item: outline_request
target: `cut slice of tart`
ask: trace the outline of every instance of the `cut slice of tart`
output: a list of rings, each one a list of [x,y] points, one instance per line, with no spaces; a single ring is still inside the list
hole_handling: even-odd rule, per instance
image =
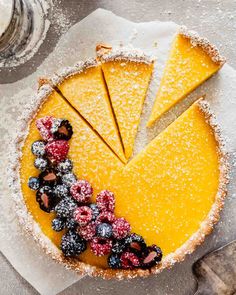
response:
[[[176,36],[173,42],[169,58],[165,67],[164,72],[156,98],[147,126],[150,127],[160,116],[166,112],[173,106],[185,97],[198,86],[210,77],[220,69],[226,60],[220,55],[218,49],[213,45],[211,45],[207,39],[199,37],[197,33],[188,30],[184,27],[182,27]]]
[[[124,147],[126,158],[129,159],[132,155],[134,142],[139,124],[144,100],[147,92],[153,69],[153,60],[149,57],[138,51],[113,51],[102,48],[98,51],[98,56],[102,63],[102,68],[111,100],[112,105],[116,118]]]
[[[85,63],[83,62],[78,63],[75,67],[68,68],[60,73],[58,74],[58,78],[54,78],[54,83],[58,88],[62,94],[69,102],[88,122],[100,135],[123,162],[127,162],[124,153],[121,141],[112,109],[110,103],[102,73],[101,66],[93,58]]]

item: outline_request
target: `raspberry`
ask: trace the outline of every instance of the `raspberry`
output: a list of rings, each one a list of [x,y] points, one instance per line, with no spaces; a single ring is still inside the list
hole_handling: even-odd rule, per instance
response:
[[[162,253],[161,249],[157,246],[156,245],[152,245],[152,246],[147,247],[145,253],[145,257],[142,262],[142,267],[145,268],[150,268],[154,266],[160,262],[162,258]]]
[[[96,202],[98,207],[101,211],[109,211],[113,212],[115,207],[115,201],[114,194],[111,192],[107,190],[103,190],[98,194],[96,198]]]
[[[69,149],[69,145],[67,141],[63,140],[54,140],[56,141],[52,141],[47,144],[45,149],[46,151],[47,156],[49,157],[50,161],[54,163],[58,163],[64,160],[67,156]]]
[[[111,254],[108,258],[108,263],[109,267],[113,269],[117,269],[121,268],[121,263],[119,255],[115,254]]]
[[[96,221],[99,223],[107,223],[112,224],[115,220],[115,215],[113,213],[109,212],[101,212],[98,216]]]
[[[91,187],[90,183],[85,180],[80,180],[71,185],[70,192],[74,199],[80,203],[87,203],[89,202],[93,192],[92,185]]]
[[[121,262],[122,268],[127,269],[132,269],[136,267],[140,266],[140,262],[138,257],[134,253],[127,251],[122,254],[120,258]]]
[[[80,206],[82,207],[78,207],[74,212],[74,218],[76,221],[80,226],[84,226],[88,224],[92,219],[92,209],[87,206]]]
[[[68,120],[62,119],[55,119],[50,130],[53,135],[54,138],[57,139],[69,140],[72,136],[73,133],[71,124],[70,124]]]
[[[53,136],[51,132],[51,128],[54,120],[54,118],[50,116],[46,116],[42,118],[41,118],[36,121],[36,125],[39,131],[41,136],[45,141],[49,141],[53,140]]]
[[[93,239],[96,233],[96,224],[93,222],[90,223],[85,226],[81,227],[78,228],[78,231],[79,235],[87,241],[89,241]]]
[[[95,237],[90,243],[90,246],[93,253],[97,256],[102,256],[107,255],[111,252],[112,244],[112,240],[110,239],[103,239]]]
[[[106,223],[100,223],[102,224],[98,224],[96,228],[96,233],[98,237],[103,238],[111,238],[112,236],[112,226],[110,224]]]
[[[46,146],[45,142],[41,140],[38,140],[34,142],[33,143],[31,147],[31,151],[34,155],[39,157],[44,156],[45,152],[45,146]]]
[[[87,247],[86,245],[86,241],[81,238],[76,232],[72,231],[68,231],[62,238],[61,245],[61,249],[65,256],[73,256],[78,255],[85,251]]]
[[[112,225],[113,230],[113,234],[116,239],[122,239],[126,237],[129,234],[130,230],[130,224],[123,218],[119,218],[115,220]]]

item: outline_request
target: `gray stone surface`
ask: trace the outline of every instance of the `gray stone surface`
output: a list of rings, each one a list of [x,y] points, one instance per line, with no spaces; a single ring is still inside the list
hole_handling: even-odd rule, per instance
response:
[[[227,58],[230,65],[236,68],[236,13],[236,1],[232,0],[217,1],[211,0],[200,1],[186,0],[161,0],[136,1],[130,0],[60,0],[55,2],[56,7],[54,13],[51,17],[52,25],[45,41],[40,50],[33,58],[24,65],[10,71],[0,71],[0,83],[6,83],[15,81],[35,71],[36,68],[53,49],[56,44],[59,37],[71,25],[80,20],[97,8],[101,7],[112,11],[116,14],[137,22],[151,21],[157,19],[164,21],[171,20],[177,23],[189,26],[216,43]],[[173,269],[181,274],[178,282],[169,281],[169,276],[165,276],[166,272],[164,272],[155,278],[155,285],[153,277],[131,281],[115,282],[117,281],[105,281],[101,279],[85,278],[80,281],[61,293],[60,295],[89,295],[94,294],[103,295],[110,294],[114,295],[123,294],[146,294],[159,294],[163,295],[168,294],[194,294],[196,285],[189,289],[183,272],[180,264]],[[0,254],[0,295],[19,294],[38,294],[11,266],[4,257]],[[160,280],[161,289],[157,287]],[[186,259],[191,261],[191,256]]]

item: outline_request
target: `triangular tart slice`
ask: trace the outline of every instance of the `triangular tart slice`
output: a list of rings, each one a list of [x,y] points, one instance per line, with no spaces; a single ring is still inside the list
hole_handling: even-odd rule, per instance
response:
[[[52,80],[53,84],[59,89],[61,93],[68,101],[84,118],[103,139],[123,162],[127,162],[124,153],[121,141],[109,99],[106,89],[100,64],[95,59],[91,59],[85,62],[80,62],[75,66],[66,69],[57,74]]]
[[[123,144],[126,157],[128,160],[132,155],[134,142],[139,124],[143,105],[146,96],[153,69],[153,60],[138,50],[121,50],[113,51],[108,48],[101,48],[98,52],[98,56],[102,63],[102,68],[107,85],[112,105],[116,118]]]
[[[166,112],[173,106],[185,97],[198,86],[210,77],[220,69],[226,60],[220,55],[218,49],[213,45],[211,45],[207,39],[199,37],[197,33],[192,31],[188,31],[186,27],[181,27],[173,42],[169,58],[166,65],[151,115],[147,124],[149,128],[160,116]]]

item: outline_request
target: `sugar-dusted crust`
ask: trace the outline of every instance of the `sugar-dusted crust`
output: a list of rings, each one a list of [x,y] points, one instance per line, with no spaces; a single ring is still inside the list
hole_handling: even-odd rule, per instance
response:
[[[193,252],[197,246],[201,244],[205,238],[212,230],[214,225],[219,219],[219,214],[224,204],[224,200],[227,191],[226,186],[229,180],[228,175],[229,169],[227,153],[225,151],[224,142],[214,116],[211,112],[208,104],[205,100],[201,99],[196,102],[200,110],[205,116],[207,122],[211,126],[218,144],[218,150],[220,161],[220,182],[215,201],[207,217],[202,223],[198,231],[192,235],[192,237],[173,253],[166,256],[159,265],[148,270],[137,269],[133,270],[124,270],[102,269],[98,267],[86,264],[75,258],[65,258],[61,251],[45,236],[41,230],[39,225],[27,209],[21,190],[20,175],[20,167],[21,151],[28,133],[30,123],[37,113],[40,107],[54,90],[50,85],[46,84],[40,88],[37,96],[27,108],[22,117],[20,130],[15,140],[11,145],[14,149],[10,154],[10,185],[13,190],[13,194],[16,205],[16,210],[21,225],[41,246],[47,254],[48,254],[56,261],[63,264],[67,268],[72,269],[81,274],[86,274],[92,276],[99,276],[107,279],[114,278],[119,279],[141,277],[147,276],[151,273],[160,273],[163,269],[172,267],[177,262],[184,260],[185,256]],[[87,67],[81,67],[84,69]]]
[[[209,40],[206,38],[200,37],[198,33],[194,31],[190,30],[188,30],[186,26],[181,26],[178,33],[186,38],[190,39],[192,46],[198,46],[202,47],[205,52],[209,55],[214,62],[222,66],[226,61],[225,57],[221,56],[218,49],[215,45],[211,44]]]

